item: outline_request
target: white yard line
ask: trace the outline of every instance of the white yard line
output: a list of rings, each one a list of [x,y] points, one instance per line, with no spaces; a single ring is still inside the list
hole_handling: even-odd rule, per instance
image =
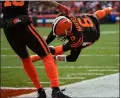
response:
[[[91,69],[87,71],[90,72],[111,72],[109,71],[113,72],[111,71],[116,72],[120,70],[108,69],[101,69],[103,70],[99,69]]]
[[[84,56],[89,57],[93,56],[97,57],[101,57],[108,56],[112,57],[113,56],[117,56],[115,57],[119,56],[119,54],[115,54],[105,55],[101,54],[97,55],[83,54],[79,55],[82,56],[86,57]],[[17,55],[9,55],[1,54],[1,57],[17,57]]]
[[[10,48],[2,48],[0,49],[1,51],[6,50],[13,50]]]
[[[74,77],[69,76],[67,77],[61,77],[58,79],[63,80],[75,80],[79,79],[84,80],[85,78],[86,77],[82,77],[72,76]]]
[[[104,73],[96,72],[91,73],[93,72],[90,73],[88,72],[89,73],[81,72],[79,73],[69,73],[69,75],[73,77],[74,76],[84,76],[84,75],[88,76],[97,75],[95,76],[100,76],[104,75]]]
[[[98,49],[103,50],[106,49],[104,50],[109,49],[120,49],[117,47],[88,47],[88,49]],[[10,48],[1,48],[0,50],[3,51],[13,50]],[[117,44],[119,44],[119,42],[114,43]],[[109,44],[109,43],[103,43],[105,44]],[[110,45],[111,44],[113,43],[110,43]]]
[[[50,84],[50,82],[40,82],[43,84]],[[64,84],[64,82],[59,82],[60,84]],[[32,84],[32,82],[28,82],[26,83]]]
[[[115,50],[113,49],[119,49],[119,47],[89,47],[85,49],[89,49],[93,50],[94,48],[94,50],[98,49],[103,50],[109,50],[107,49],[113,50],[111,49]]]
[[[23,87],[19,88],[11,87],[1,87],[1,89],[11,89],[15,90],[26,89],[36,89],[33,87]]]
[[[112,98],[116,97],[119,97],[119,73],[115,74],[114,74],[101,77],[95,78],[96,79],[87,80],[80,82],[75,83],[63,86],[60,87],[62,88],[66,87],[66,91],[64,93],[71,96],[73,98],[82,97],[80,98],[87,97],[85,98],[90,97],[90,98],[99,97],[103,98],[108,97]],[[27,98],[32,97],[34,98],[36,96],[36,92],[33,93],[24,95],[22,95],[16,98]],[[51,94],[51,90],[52,89],[48,88],[46,89],[45,90],[48,98],[49,98]]]
[[[76,68],[74,69],[78,68],[76,69],[81,68],[79,69],[83,68],[87,68],[90,69],[88,68],[98,69],[96,68],[101,69],[114,69],[118,67],[111,67],[105,66],[107,67],[95,66],[90,66],[92,65],[88,66],[87,65],[77,66],[69,66],[65,65],[63,66],[58,66],[58,68],[67,68],[71,69]],[[12,68],[19,69],[23,69],[23,67],[21,66],[1,66],[1,68],[11,69]],[[42,66],[36,66],[36,68],[45,68]],[[119,65],[119,64],[118,63],[118,65]]]
[[[101,34],[114,34],[119,33],[119,31],[102,31]]]
[[[108,56],[112,57],[110,56],[116,56],[116,57],[120,55],[118,54],[105,55],[102,54],[101,56],[101,54],[97,55],[90,55],[86,54],[82,55],[84,54],[80,55],[81,56],[88,56],[86,57],[94,56],[101,57]]]
[[[6,54],[8,55],[4,54],[1,54],[1,57],[19,57],[16,55],[12,55]]]

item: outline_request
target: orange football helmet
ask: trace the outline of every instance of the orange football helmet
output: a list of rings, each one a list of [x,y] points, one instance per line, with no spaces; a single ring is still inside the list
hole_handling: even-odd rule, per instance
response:
[[[70,32],[71,32],[72,28],[72,23],[69,19],[64,16],[60,16],[56,18],[53,22],[52,28],[53,32],[53,36],[54,35],[58,38],[59,37],[63,37],[67,36],[67,33]]]

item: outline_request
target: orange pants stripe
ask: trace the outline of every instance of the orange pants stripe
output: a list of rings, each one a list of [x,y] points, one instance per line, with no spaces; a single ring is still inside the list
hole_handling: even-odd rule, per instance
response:
[[[44,49],[47,55],[49,52],[49,50],[45,43],[42,42],[44,42],[43,39],[39,38],[41,37],[39,36],[38,35],[29,25],[28,27],[34,36],[37,38]]]

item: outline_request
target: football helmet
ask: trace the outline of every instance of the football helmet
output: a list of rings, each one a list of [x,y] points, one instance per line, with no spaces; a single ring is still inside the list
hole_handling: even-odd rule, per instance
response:
[[[56,18],[53,22],[52,28],[53,34],[54,35],[59,39],[62,38],[66,37],[68,32],[71,32],[72,28],[72,23],[69,19],[64,16],[60,16]]]

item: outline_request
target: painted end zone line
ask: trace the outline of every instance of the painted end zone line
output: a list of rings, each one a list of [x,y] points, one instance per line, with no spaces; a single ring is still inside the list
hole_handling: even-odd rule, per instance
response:
[[[72,98],[81,97],[81,98],[86,97],[92,97],[90,98],[99,97],[103,98],[108,97],[113,97],[111,98],[118,97],[119,97],[119,73],[115,74],[114,74],[101,77],[95,78],[96,79],[87,80],[80,82],[68,85],[62,86],[60,87],[62,88],[67,87],[65,92],[64,93],[72,97]],[[16,98],[32,98],[30,97],[34,98],[35,97],[37,93],[35,91],[34,93],[23,95]],[[51,94],[51,90],[52,89],[48,88],[44,91],[46,91],[47,97],[48,98],[52,96],[50,96]]]

